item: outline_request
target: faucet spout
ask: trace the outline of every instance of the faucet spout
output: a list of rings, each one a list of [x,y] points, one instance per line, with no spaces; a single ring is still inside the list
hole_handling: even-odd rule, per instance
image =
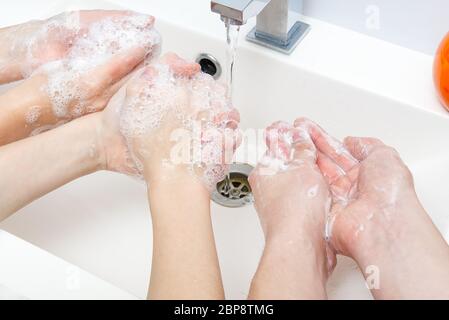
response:
[[[292,24],[289,20],[289,0],[211,0],[211,8],[212,12],[218,13],[225,22],[236,25],[241,25],[246,23],[251,17],[257,17],[257,22],[256,26],[247,37],[247,40],[270,48],[283,53],[290,54],[311,28],[308,24],[298,21]],[[301,7],[303,0],[298,0]]]
[[[262,11],[268,4],[272,0],[211,0],[211,11],[220,14],[222,19],[229,19],[233,24],[240,25],[245,24],[247,20],[260,14]]]

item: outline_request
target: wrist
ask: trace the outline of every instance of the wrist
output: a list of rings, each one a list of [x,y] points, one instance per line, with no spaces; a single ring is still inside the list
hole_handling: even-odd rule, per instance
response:
[[[265,215],[269,217],[278,212],[282,214],[273,221],[269,221],[266,223],[264,228],[266,240],[275,239],[288,239],[292,241],[300,241],[305,238],[318,242],[325,239],[324,238],[325,210],[319,209],[316,210],[308,208],[303,208],[300,210],[292,210],[292,208],[285,207],[281,208],[272,208],[274,209],[267,208],[268,210]]]
[[[0,130],[0,145],[7,144],[27,137],[44,130],[46,128],[50,128],[59,124],[61,120],[56,118],[53,112],[51,105],[42,88],[45,82],[45,77],[40,75],[28,79],[17,86],[5,92],[0,98],[0,116],[3,120]]]
[[[177,192],[186,192],[192,194],[198,193],[202,195],[206,194],[209,199],[209,193],[200,179],[192,172],[187,167],[168,164],[162,164],[156,168],[154,166],[149,169],[145,163],[144,165],[144,178],[147,184],[149,190],[171,189]]]
[[[275,233],[268,233],[265,238],[266,246],[276,249],[283,250],[288,247],[292,249],[293,253],[299,254],[300,253],[307,252],[313,255],[317,256],[321,256],[325,253],[326,243],[320,229],[315,232],[307,232],[302,229],[296,229],[294,233],[283,233],[279,232]]]
[[[303,270],[310,270],[316,279],[325,286],[329,275],[328,263],[325,239],[321,236],[311,236],[304,235],[301,237],[292,238],[280,235],[266,238],[264,253],[264,257],[270,257],[278,261],[282,261],[283,267],[295,270],[299,268]]]
[[[103,121],[101,112],[89,114],[77,119],[72,121],[84,121],[89,128],[90,133],[91,131],[90,150],[90,154],[93,155],[95,171],[104,170],[108,170],[107,155],[107,146],[104,135]]]
[[[18,85],[5,92],[1,97],[0,106],[10,112],[19,113],[24,116],[30,107],[34,106],[38,106],[42,109],[44,117],[37,118],[37,123],[41,122],[44,124],[51,124],[55,123],[59,120],[54,116],[50,100],[44,89],[47,83],[47,76],[44,74],[37,74],[22,82]]]
[[[418,234],[425,234],[429,227],[432,227],[432,223],[429,217],[420,203],[415,194],[406,200],[387,208],[378,208],[368,216],[370,220],[365,223],[354,223],[351,229],[352,236],[345,239],[341,239],[347,255],[351,256],[357,261],[362,261],[371,260],[378,253],[397,255],[401,251],[409,245],[418,249],[420,244],[413,244],[419,238]]]
[[[8,27],[0,29],[0,41],[3,45],[0,49],[0,84],[16,81],[24,78],[24,71],[31,71],[24,68],[29,67],[27,59],[27,52],[28,48],[25,39],[30,35],[34,33],[36,29],[40,28],[44,21],[42,20],[35,20],[15,26]]]
[[[82,154],[86,165],[86,173],[92,173],[106,168],[105,151],[102,143],[101,130],[101,120],[100,113],[94,113],[75,120],[65,125],[76,125],[77,139],[81,144],[81,149],[85,151]]]
[[[142,159],[143,171],[143,176],[149,187],[153,187],[156,185],[172,185],[177,184],[180,186],[189,185],[196,186],[200,184],[200,181],[189,167],[185,165],[174,164],[169,161],[160,160],[156,160]]]
[[[153,226],[172,226],[180,223],[186,226],[192,224],[197,224],[197,221],[210,220],[210,197],[209,193],[202,183],[193,175],[185,171],[170,170],[170,171],[161,172],[157,177],[153,175],[150,180],[146,179],[148,190],[148,194],[150,201],[151,212],[153,219]],[[195,201],[191,200],[195,197]]]

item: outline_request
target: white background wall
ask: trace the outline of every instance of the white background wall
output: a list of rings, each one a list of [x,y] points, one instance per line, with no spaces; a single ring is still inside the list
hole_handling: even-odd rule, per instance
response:
[[[434,53],[441,40],[449,30],[449,0],[304,0],[304,14],[313,17],[320,19],[404,46],[430,54]],[[297,9],[299,0],[290,0],[293,9]]]

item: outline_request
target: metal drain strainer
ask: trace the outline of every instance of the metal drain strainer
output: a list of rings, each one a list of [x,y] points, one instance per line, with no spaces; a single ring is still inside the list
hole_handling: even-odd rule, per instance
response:
[[[253,167],[247,164],[232,164],[230,170],[229,177],[224,180],[217,183],[216,189],[212,194],[212,200],[218,204],[226,207],[235,208],[244,206],[252,203],[253,199],[250,186],[248,180],[249,175],[253,169]]]

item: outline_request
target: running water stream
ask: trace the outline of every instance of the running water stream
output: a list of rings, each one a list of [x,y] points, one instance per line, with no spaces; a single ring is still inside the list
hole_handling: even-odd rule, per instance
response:
[[[226,55],[227,59],[226,64],[227,85],[228,91],[228,98],[231,103],[233,103],[233,90],[234,68],[236,56],[236,50],[237,50],[240,27],[239,25],[234,25],[230,19],[226,19],[225,23],[226,27],[227,35],[227,50]]]
[[[226,56],[227,60],[225,65],[226,71],[227,98],[232,106],[234,102],[233,98],[234,72],[235,61],[236,59],[236,54],[238,43],[238,39],[240,30],[240,26],[233,24],[231,19],[226,18],[225,20],[227,44],[226,52]],[[230,180],[230,174],[228,171],[225,181],[225,189],[228,193],[230,189],[231,178]]]

